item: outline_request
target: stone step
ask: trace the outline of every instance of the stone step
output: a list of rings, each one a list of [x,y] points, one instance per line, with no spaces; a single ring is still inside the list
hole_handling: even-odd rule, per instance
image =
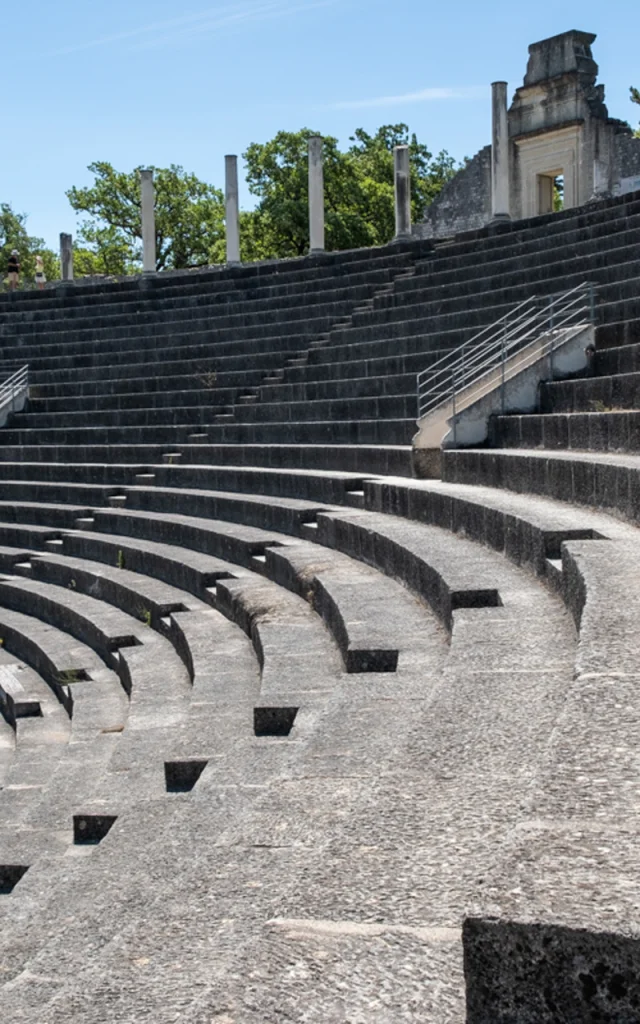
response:
[[[345,420],[351,415],[357,420],[376,419],[408,419],[417,415],[417,400],[413,390],[408,394],[356,397],[328,400],[311,400],[296,402],[262,402],[249,406],[235,406],[234,411],[221,406],[219,413],[206,404],[178,407],[169,405],[165,407],[119,410],[102,410],[91,414],[92,426],[150,426],[177,423],[223,423],[236,421],[248,423],[267,422]],[[55,429],[66,425],[69,429],[87,422],[87,413],[80,410],[73,412],[40,412],[31,410],[14,415],[11,420],[11,429]]]
[[[306,444],[334,446],[367,445],[404,446],[409,444],[416,430],[414,417],[409,419],[389,420],[354,420],[310,422],[254,423],[202,424],[206,431],[208,441],[212,444],[247,444],[253,446],[262,444],[286,446]],[[93,446],[102,443],[113,445],[138,445],[158,444],[175,446],[187,443],[193,431],[193,424],[186,423],[174,425],[49,428],[44,432],[48,444]],[[8,429],[3,432],[3,440],[7,445],[32,446],[43,442],[43,432],[36,429]]]
[[[548,450],[507,449],[503,450],[462,450],[445,452],[443,460],[443,479],[449,483],[477,484],[553,498],[579,506],[585,506],[610,512],[637,523],[639,517],[637,500],[640,463],[638,456],[612,453]]]
[[[0,626],[5,650],[30,666],[47,685],[68,716],[73,718],[73,734],[77,740],[82,730],[94,736],[102,729],[123,729],[127,719],[128,707],[117,674],[110,670],[93,649],[63,630],[44,623],[32,615],[3,607],[0,611]]]
[[[436,671],[442,657],[442,637],[436,625],[405,589],[395,581],[336,552],[323,551],[308,542],[278,547],[270,547],[265,550],[266,569],[272,579],[292,589],[308,600],[323,617],[341,650],[347,673],[394,672],[408,663],[417,670],[428,672]]]
[[[275,583],[282,584],[310,602],[325,619],[343,655],[348,672],[396,671],[399,651],[414,664],[418,651],[422,650],[426,665],[441,641],[438,631],[430,627],[413,599],[397,583],[338,554],[319,550],[308,544],[269,547],[265,538],[261,568]],[[70,573],[81,589],[119,606],[130,614],[142,603],[153,612],[151,623],[161,621],[162,609],[157,608],[156,588],[148,597],[140,570],[170,581],[184,583],[186,569],[184,549],[156,543],[97,534],[68,534],[63,537],[65,556],[33,560],[35,575],[63,585]],[[229,577],[238,574],[250,584],[252,575],[232,564],[191,552],[187,590],[223,610],[225,589]],[[111,567],[101,570],[90,562],[95,558]],[[110,596],[102,577],[103,572],[116,598]],[[251,623],[246,617],[240,624],[249,633]],[[164,599],[166,605],[179,596],[178,592]],[[133,596],[119,594],[123,587],[129,588]],[[82,557],[69,557],[66,552],[79,552]],[[252,566],[257,556],[253,553],[248,563]],[[164,612],[174,616],[175,608]],[[124,567],[134,565],[136,572]]]
[[[150,279],[139,276],[122,281],[91,284],[77,282],[72,285],[60,285],[55,293],[18,292],[10,296],[0,295],[1,313],[23,310],[33,315],[39,310],[53,309],[61,305],[66,308],[103,305],[121,302],[137,302],[149,298],[154,301],[172,298],[182,300],[188,296],[211,296],[212,292],[229,297],[245,297],[247,288],[251,294],[284,295],[301,287],[306,291],[327,288],[336,277],[346,279],[353,285],[365,283],[377,272],[389,274],[390,268],[405,269],[412,258],[430,252],[432,244],[417,242],[394,253],[387,247],[356,250],[324,257],[322,261],[312,256],[290,261],[284,267],[280,260],[261,266],[251,265],[235,268],[218,267],[197,271],[187,281],[184,275],[167,272]]]
[[[34,579],[24,580],[0,579],[0,600],[4,607],[26,614],[32,613],[49,624],[70,634],[82,643],[92,648],[118,676],[124,691],[132,697],[129,720],[143,722],[159,703],[173,704],[177,712],[185,703],[188,693],[186,672],[168,642],[143,622],[70,586],[63,587]],[[163,665],[163,672],[158,674],[158,665]]]
[[[295,316],[302,306],[331,305],[345,299],[352,303],[369,299],[373,291],[389,287],[388,281],[393,272],[390,266],[371,271],[363,283],[358,283],[358,276],[349,277],[344,281],[327,278],[313,291],[302,285],[279,289],[272,286],[266,289],[225,290],[208,290],[193,294],[186,288],[180,289],[177,295],[164,297],[160,294],[152,299],[139,296],[134,300],[72,306],[57,304],[30,311],[7,311],[2,322],[19,332],[33,333],[37,327],[55,324],[62,320],[84,326],[91,320],[109,322],[115,326],[124,321],[124,317],[149,322],[165,319],[196,319],[206,316],[222,315],[229,317],[260,311],[267,315],[276,310],[282,312],[290,308]]]
[[[603,413],[622,410],[627,411],[640,408],[640,372],[636,373],[626,373],[607,376],[596,376],[583,379],[542,383],[540,387],[540,412],[556,414],[560,413],[589,412]]]
[[[342,669],[342,660],[323,624],[306,602],[266,579],[242,577],[218,581],[216,592],[216,602],[219,609],[244,630],[251,639],[261,664],[260,692],[256,700],[256,707],[289,707],[303,710],[325,702],[338,682]]]
[[[551,569],[551,583],[563,585],[555,576],[565,542],[577,540],[606,540],[640,544],[640,534],[637,529],[599,512],[567,506],[560,501],[525,493],[518,493],[487,484],[424,480],[385,479],[365,481],[365,507],[371,510],[437,526],[491,547],[520,565],[528,566],[538,575],[547,576]]]
[[[557,448],[582,451],[634,453],[640,450],[640,410],[617,410],[613,411],[538,414],[499,416],[494,418],[490,424],[490,440],[495,447],[521,448]]]
[[[0,464],[10,462],[15,466],[23,464],[42,467],[33,475],[43,479],[72,480],[77,472],[82,476],[86,472],[73,467],[91,464],[88,482],[103,483],[123,483],[138,468],[146,472],[151,464],[181,464],[244,468],[249,470],[259,468],[363,474],[411,475],[411,450],[409,446],[256,445],[252,446],[194,444],[185,442],[178,451],[168,452],[166,445],[112,447],[107,445],[81,446],[58,446],[48,445],[24,447],[0,445]],[[31,475],[28,468],[24,474]],[[69,475],[64,469],[69,466]]]

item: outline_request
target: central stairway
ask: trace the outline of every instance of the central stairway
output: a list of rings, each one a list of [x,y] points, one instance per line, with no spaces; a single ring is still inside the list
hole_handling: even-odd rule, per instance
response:
[[[0,361],[6,372],[29,364],[30,400],[0,433],[0,995],[3,1019],[30,1024],[233,1024],[361,1022],[365,1024],[554,1024],[558,1021],[632,1022],[640,990],[637,914],[638,624],[640,557],[636,378],[640,371],[640,195],[437,243],[421,242],[253,267],[216,269],[0,297]],[[598,288],[597,354],[588,376],[543,384],[536,413],[494,417],[487,447],[444,451],[442,480],[414,479],[415,376],[529,295],[557,294],[587,280]]]

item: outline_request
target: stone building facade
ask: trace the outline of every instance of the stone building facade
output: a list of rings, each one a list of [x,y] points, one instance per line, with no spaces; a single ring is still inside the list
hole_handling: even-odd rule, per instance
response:
[[[508,215],[515,219],[551,212],[553,208],[554,181],[561,176],[564,184],[564,207],[568,208],[624,192],[640,189],[640,141],[625,122],[610,118],[604,100],[604,86],[597,83],[598,67],[592,56],[594,34],[573,30],[529,46],[529,61],[523,85],[517,89],[506,115],[506,138],[505,185],[509,199]],[[492,145],[481,150],[452,180],[428,209],[424,219],[414,230],[420,237],[446,237],[459,232],[478,229],[491,222],[495,212],[492,196]],[[496,119],[494,102],[494,141]]]

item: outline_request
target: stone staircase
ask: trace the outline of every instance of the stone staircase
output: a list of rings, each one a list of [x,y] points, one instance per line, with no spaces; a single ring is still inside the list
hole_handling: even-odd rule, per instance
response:
[[[29,407],[0,432],[0,669],[0,781],[0,996],[3,1020],[36,1024],[309,1022],[543,1024],[564,1020],[635,1022],[640,973],[637,927],[637,627],[640,596],[635,377],[640,373],[638,195],[437,244],[423,243],[277,263],[0,298],[0,342],[5,365],[29,362],[33,383]],[[599,286],[598,350],[589,377],[543,384],[538,414],[495,418],[489,448],[443,452],[443,480],[413,480],[414,374],[527,294],[555,293],[587,277]]]

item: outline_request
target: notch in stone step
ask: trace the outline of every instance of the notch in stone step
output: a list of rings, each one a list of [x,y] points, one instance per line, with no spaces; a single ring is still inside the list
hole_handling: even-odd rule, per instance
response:
[[[80,517],[75,520],[75,528],[79,530],[92,531],[94,527],[95,523],[95,519],[92,517]]]
[[[201,580],[204,589],[211,589],[215,591],[218,581],[228,579],[232,579],[236,578],[232,573],[223,570],[218,572],[203,573]]]
[[[545,532],[544,538],[545,550],[545,559],[553,561],[561,560],[561,548],[563,543],[567,541],[578,540],[598,540],[605,539],[603,535],[592,529],[578,530],[567,530],[555,532]]]
[[[79,845],[97,845],[103,840],[117,820],[117,816],[109,815],[81,814],[73,816],[74,844]]]
[[[295,707],[254,707],[254,732],[257,737],[288,737],[292,729],[299,709]]]
[[[345,502],[348,506],[357,508],[364,509],[365,505],[365,494],[364,490],[354,490],[345,492]]]
[[[170,452],[168,453],[162,453],[162,462],[169,465],[177,463],[181,460],[182,456],[182,452]],[[188,440],[192,440],[194,438],[206,437],[206,435],[190,435]]]
[[[302,537],[306,537],[309,539],[316,539],[318,535],[319,525],[317,520],[300,522],[299,527],[300,533]]]
[[[64,542],[62,538],[57,537],[53,537],[48,539],[44,541],[44,546],[47,550],[59,553],[63,551],[64,546]]]
[[[25,696],[23,697],[14,699],[14,710],[16,719],[33,718],[42,718],[43,716],[41,705],[39,700]]]
[[[547,577],[552,584],[558,588],[562,586],[563,572],[563,564],[561,559],[551,559],[547,558],[545,561],[545,572]]]
[[[135,475],[134,479],[137,485],[144,486],[148,486],[154,483],[156,478],[155,474],[151,473],[142,473]]]
[[[137,637],[130,635],[126,636],[111,638],[108,642],[109,649],[112,651],[116,651],[122,648],[129,648],[139,646],[141,646],[141,642]]]
[[[167,792],[178,793],[183,793],[192,791],[208,764],[208,759],[191,759],[182,761],[165,762],[164,767]]]
[[[115,495],[108,496],[108,502],[109,506],[117,508],[118,507],[125,507],[127,499],[127,494],[119,494]]]
[[[451,610],[493,607],[502,607],[502,601],[498,590],[494,588],[488,588],[486,589],[472,589],[460,591],[454,591],[450,593]]]
[[[70,685],[81,682],[91,682],[92,678],[85,668],[70,667],[70,668],[61,670],[56,680],[61,684],[66,685]]]
[[[208,440],[208,434],[202,433],[197,433],[188,435],[188,440],[190,443],[199,444],[206,443]]]
[[[350,649],[345,652],[345,666],[348,674],[369,673],[392,673],[397,671],[399,653],[398,649],[375,649]]]
[[[29,869],[29,866],[19,865],[4,865],[0,864],[0,895],[6,895],[10,894],[21,879]]]

